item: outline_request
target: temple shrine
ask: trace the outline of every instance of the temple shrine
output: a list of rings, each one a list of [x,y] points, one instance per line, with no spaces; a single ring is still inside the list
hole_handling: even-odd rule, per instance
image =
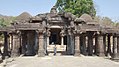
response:
[[[119,29],[100,25],[100,24],[93,20],[91,16],[87,14],[83,14],[82,16],[78,17],[68,12],[57,12],[55,7],[52,7],[50,13],[39,14],[35,16],[32,16],[27,13],[24,13],[20,15],[15,19],[17,20],[12,22],[10,26],[4,27],[0,27],[0,33],[3,34],[4,34],[4,52],[3,56],[17,57],[21,55],[26,56],[33,56],[37,55],[40,57],[42,57],[51,54],[49,53],[53,53],[53,49],[56,44],[57,49],[57,53],[61,53],[61,55],[68,55],[79,56],[82,54],[86,56],[91,56],[95,55],[101,57],[109,56],[109,54],[112,58],[113,59],[119,59]]]

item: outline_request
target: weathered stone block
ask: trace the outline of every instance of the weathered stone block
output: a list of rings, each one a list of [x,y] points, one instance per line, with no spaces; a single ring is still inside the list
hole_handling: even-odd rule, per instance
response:
[[[38,53],[38,57],[44,57],[45,55],[45,54],[44,50],[39,50]]]

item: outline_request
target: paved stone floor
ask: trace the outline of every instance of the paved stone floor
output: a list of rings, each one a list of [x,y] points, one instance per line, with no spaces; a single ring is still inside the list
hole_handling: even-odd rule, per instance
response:
[[[13,60],[13,59],[9,59],[8,58],[9,62],[7,60],[7,65],[4,67],[119,67],[119,62],[115,62],[108,59],[105,59],[100,57],[92,56],[94,57],[84,56],[79,57],[69,56],[48,56],[44,57],[40,57],[42,58],[38,57],[21,57],[15,58],[14,61],[10,62],[10,60]]]

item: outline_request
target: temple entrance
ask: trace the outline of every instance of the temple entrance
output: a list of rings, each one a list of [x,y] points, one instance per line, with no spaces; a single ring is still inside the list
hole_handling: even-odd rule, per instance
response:
[[[37,49],[38,46],[38,42],[37,44],[38,39],[37,41],[37,35],[35,31],[22,31],[21,42],[21,53],[25,55],[26,56],[33,56],[37,54],[38,48]]]
[[[57,49],[57,53],[62,53],[66,51],[66,46],[67,42],[66,44],[67,40],[66,36],[61,36],[61,29],[59,28],[52,28],[51,27],[50,32],[51,33],[49,39],[49,44],[47,46],[47,50],[49,53],[53,53],[54,51],[54,49],[55,45]]]
[[[51,32],[50,41],[50,45],[55,45],[53,44],[57,45],[61,45],[61,40],[60,33],[61,29],[55,28],[56,29],[51,29],[50,32]]]

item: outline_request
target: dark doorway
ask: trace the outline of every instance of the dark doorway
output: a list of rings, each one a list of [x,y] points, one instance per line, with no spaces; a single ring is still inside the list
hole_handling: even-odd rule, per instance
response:
[[[35,35],[37,35],[35,31],[22,31],[22,36],[21,41],[22,42],[21,45],[22,50],[21,48],[22,54],[24,54],[26,56],[32,56],[36,55],[37,51],[35,50],[39,50],[35,47],[39,45],[38,44],[36,41],[37,41],[37,36]]]
[[[54,33],[51,34],[51,43],[52,43],[56,44],[57,40],[57,33],[52,32]]]
[[[60,35],[61,29],[55,28],[54,28],[50,30],[51,34],[50,39],[50,44],[62,45],[61,44],[61,36]]]

